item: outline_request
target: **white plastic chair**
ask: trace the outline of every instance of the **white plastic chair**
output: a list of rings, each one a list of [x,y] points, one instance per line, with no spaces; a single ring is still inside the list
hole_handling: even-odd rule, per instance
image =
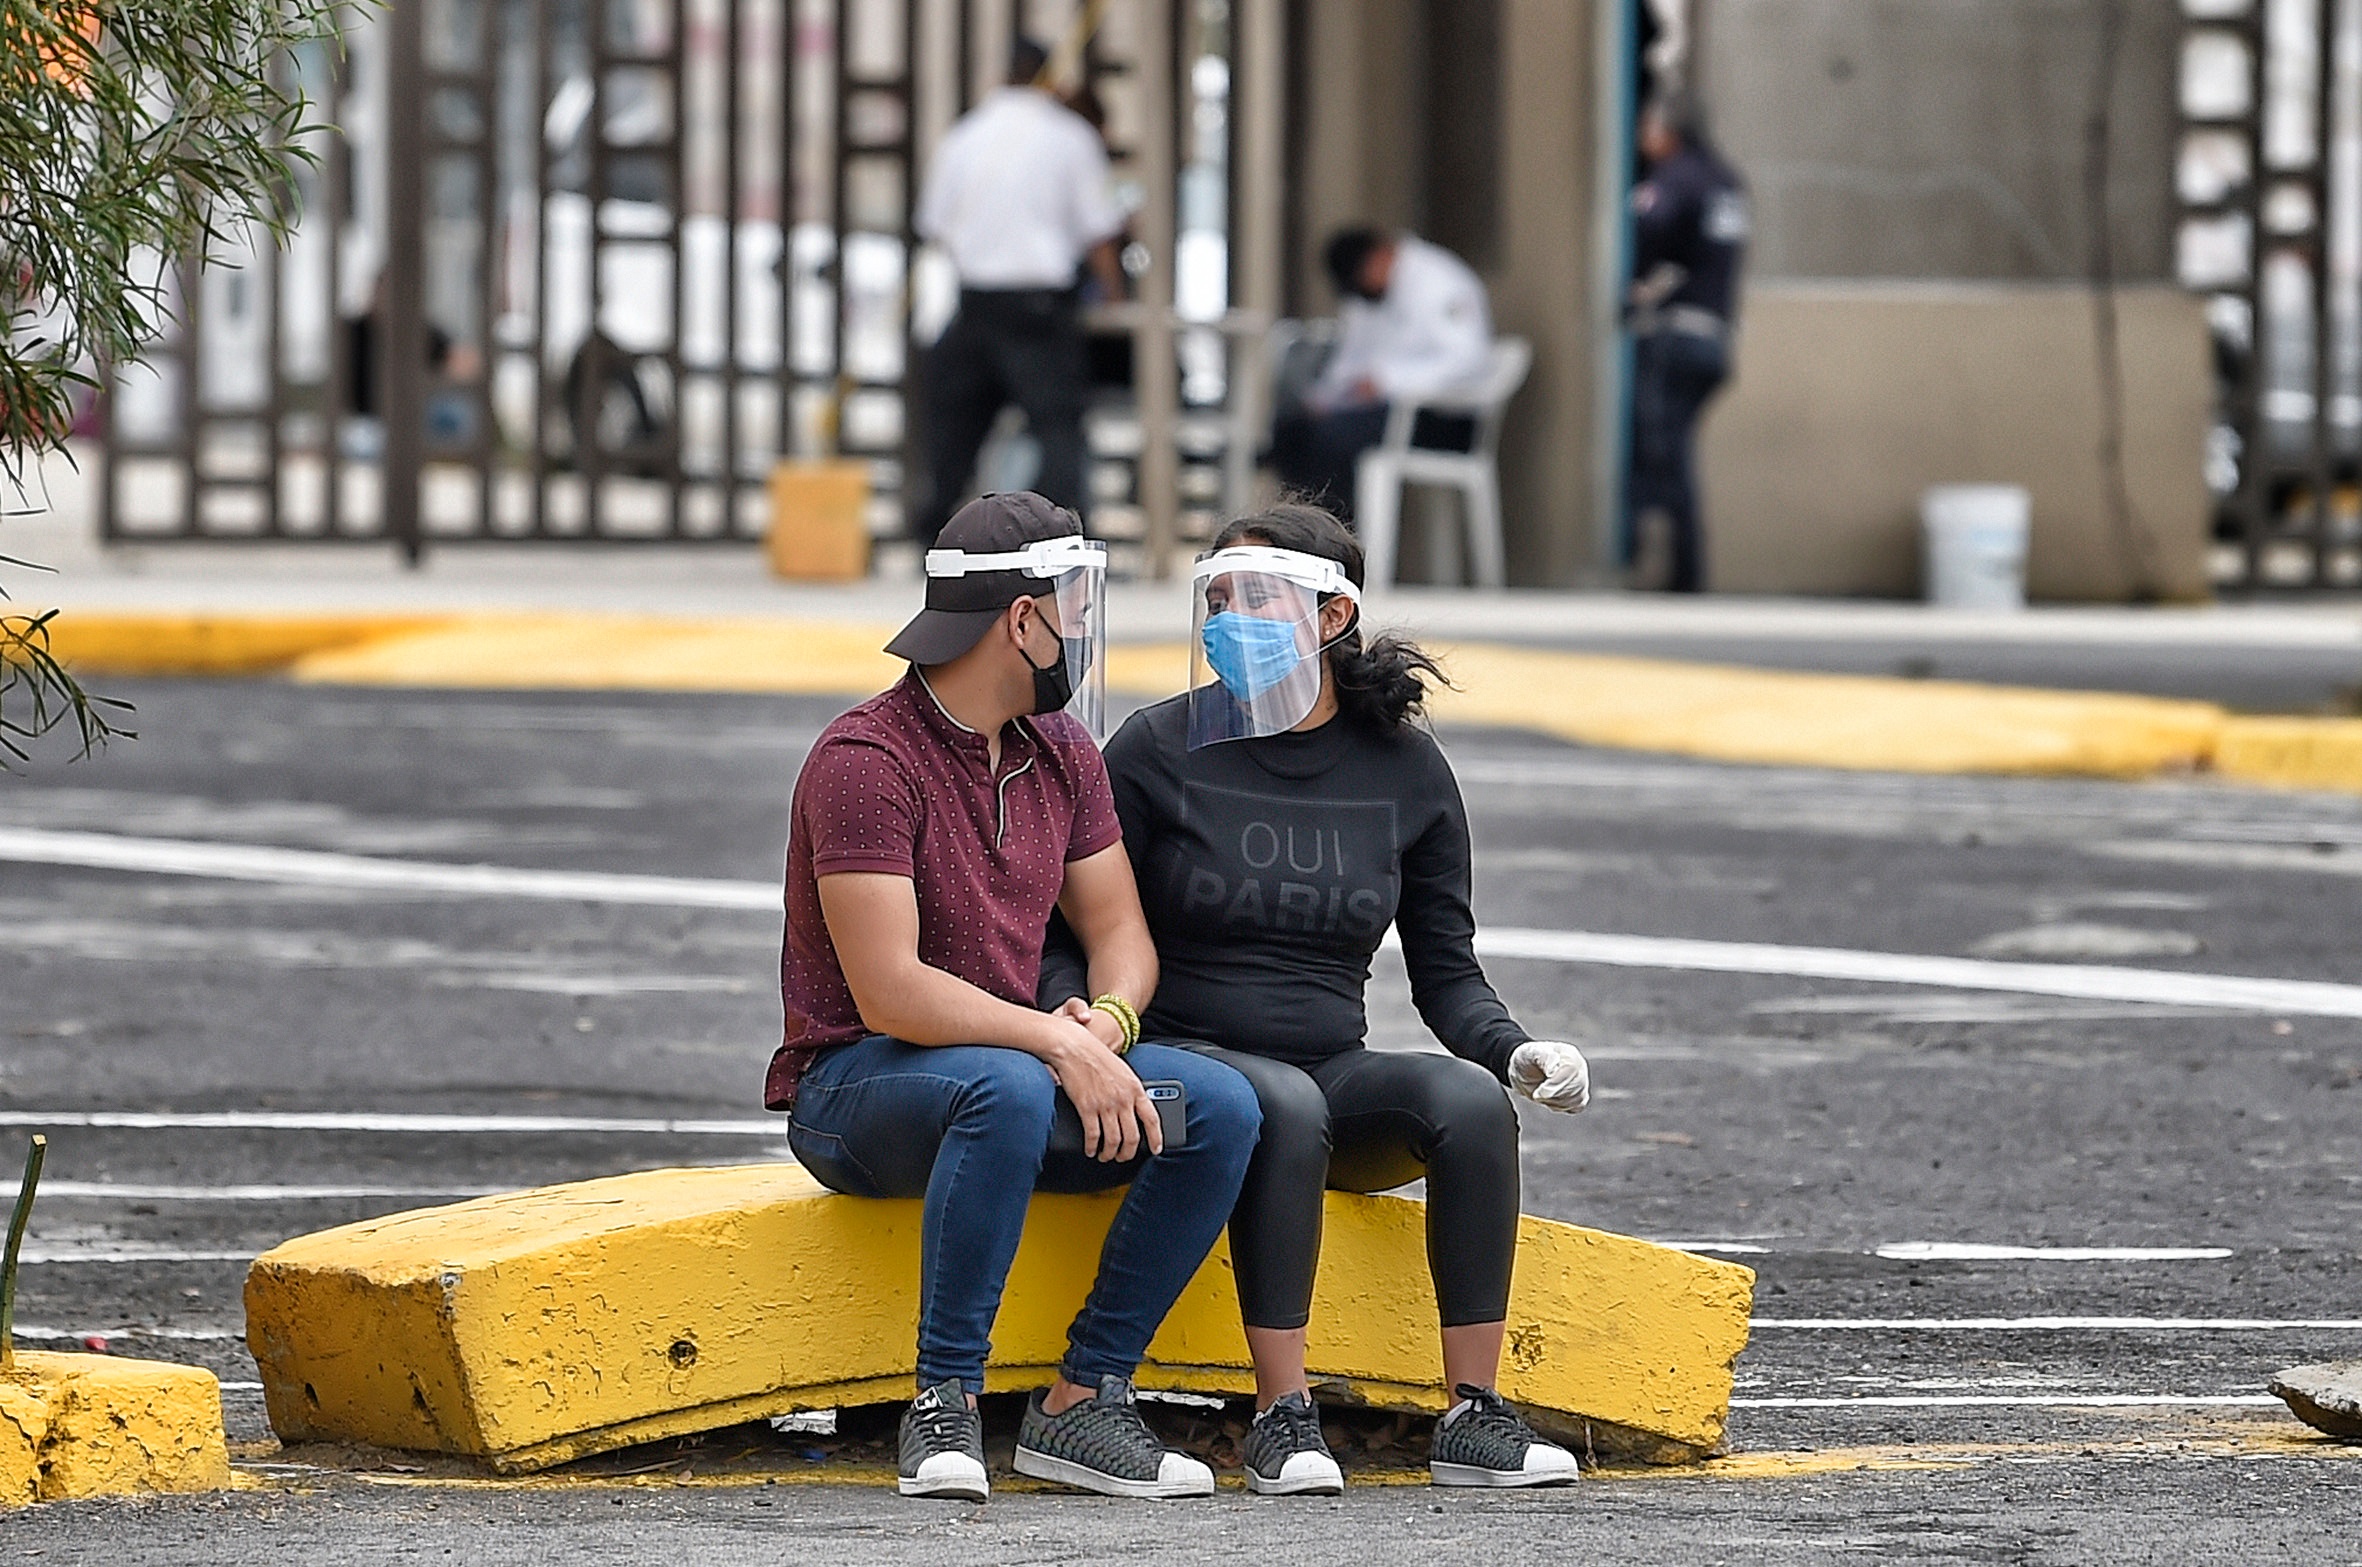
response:
[[[1360,455],[1356,472],[1356,527],[1365,551],[1367,587],[1381,589],[1393,586],[1402,492],[1407,483],[1430,484],[1459,490],[1463,496],[1470,556],[1477,586],[1498,589],[1505,583],[1503,531],[1496,450],[1506,407],[1529,373],[1533,351],[1527,339],[1511,336],[1494,340],[1486,373],[1470,387],[1418,401],[1394,401],[1381,443]],[[1420,410],[1473,417],[1478,427],[1471,451],[1453,452],[1412,446],[1411,439]]]

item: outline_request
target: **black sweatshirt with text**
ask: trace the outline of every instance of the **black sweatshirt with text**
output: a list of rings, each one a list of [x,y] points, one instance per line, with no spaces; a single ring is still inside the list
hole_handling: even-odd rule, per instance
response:
[[[1528,1039],[1488,983],[1473,951],[1470,833],[1456,780],[1432,736],[1410,725],[1389,733],[1343,715],[1316,729],[1187,749],[1187,698],[1175,698],[1134,714],[1104,748],[1117,810],[1160,962],[1160,983],[1143,1021],[1144,1038],[1194,1039],[1299,1064],[1364,1045],[1370,963],[1390,925],[1398,927],[1415,1005],[1428,1027],[1453,1052],[1505,1079],[1509,1054]],[[1055,925],[1045,958],[1041,1000],[1045,1008],[1086,992],[1084,956],[1062,922]]]

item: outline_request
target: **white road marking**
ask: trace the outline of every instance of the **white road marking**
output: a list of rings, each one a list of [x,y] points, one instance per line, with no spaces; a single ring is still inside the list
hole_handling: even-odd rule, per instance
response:
[[[2185,1247],[2029,1246],[1917,1241],[1883,1244],[1874,1251],[1881,1259],[1914,1261],[1929,1260],[2160,1261],[2211,1260],[2233,1257],[2233,1249],[2217,1247]]]
[[[38,1190],[42,1198],[106,1199],[147,1202],[254,1202],[362,1199],[430,1198],[459,1199],[493,1195],[508,1188],[478,1186],[474,1187],[321,1185],[232,1185],[192,1186],[94,1181],[44,1181]]]
[[[2362,1018],[2362,986],[2130,967],[2002,961],[1841,949],[1531,929],[1478,929],[1475,946],[1480,956],[1614,966],[1802,977],[1947,989],[1986,990],[2295,1015]]]
[[[2266,1394],[2039,1394],[2035,1395],[1906,1395],[1811,1397],[1734,1397],[1729,1401],[1732,1408],[1798,1409],[1968,1407],[2126,1407],[2181,1406],[2281,1407],[2282,1400]]]
[[[2362,1331],[2362,1319],[2296,1319],[2094,1316],[2006,1318],[1897,1318],[1875,1319],[1825,1318],[1753,1318],[1750,1325],[1753,1329],[1788,1330],[1968,1332],[2063,1331]]]
[[[1577,931],[1488,927],[1476,935],[1478,954],[1498,958],[1687,971],[1772,975],[1953,990],[1994,991],[2274,1014],[2362,1018],[2362,986],[2161,969],[2016,961]],[[0,861],[81,866],[96,869],[479,897],[505,896],[553,900],[778,912],[782,895],[776,883],[461,865],[262,847],[92,833],[0,828]]]
[[[15,1336],[26,1341],[81,1343],[90,1336],[108,1340],[147,1340],[178,1343],[244,1343],[247,1335],[241,1330],[217,1329],[187,1329],[164,1327],[132,1327],[79,1330],[19,1325],[14,1330]]]
[[[478,897],[501,896],[579,902],[781,911],[783,894],[778,884],[607,873],[529,870],[482,864],[450,864],[249,845],[0,827],[0,860],[181,876]]]
[[[28,1241],[21,1250],[20,1261],[28,1264],[116,1265],[149,1263],[180,1264],[207,1262],[252,1262],[257,1254],[253,1247],[238,1249],[181,1249],[132,1245],[102,1247],[71,1243],[53,1246]]]
[[[229,1112],[0,1111],[0,1125],[40,1128],[73,1127],[144,1130],[249,1130],[469,1134],[525,1134],[600,1133],[644,1135],[784,1138],[787,1128],[786,1118],[717,1120],[413,1113],[233,1111]]]

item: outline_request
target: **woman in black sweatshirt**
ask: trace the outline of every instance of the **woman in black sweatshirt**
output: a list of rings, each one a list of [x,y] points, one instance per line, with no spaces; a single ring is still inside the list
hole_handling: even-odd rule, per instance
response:
[[[1343,1485],[1309,1396],[1304,1350],[1326,1187],[1370,1193],[1426,1179],[1429,1258],[1440,1309],[1446,1378],[1458,1400],[1438,1426],[1431,1466],[1436,1483],[1497,1486],[1561,1483],[1577,1478],[1573,1457],[1539,1438],[1495,1390],[1519,1219],[1518,1120],[1505,1087],[1570,1113],[1588,1102],[1588,1069],[1573,1045],[1529,1039],[1493,991],[1473,954],[1469,827],[1453,773],[1432,736],[1415,721],[1438,666],[1410,642],[1359,631],[1362,552],[1352,534],[1323,509],[1290,503],[1229,524],[1198,571],[1201,674],[1191,693],[1136,713],[1105,748],[1118,811],[1162,969],[1143,1035],[1204,1049],[1248,1076],[1263,1107],[1263,1135],[1229,1226],[1260,1411],[1246,1444],[1247,1482],[1254,1491],[1336,1493]],[[1451,1055],[1368,1050],[1363,988],[1388,926],[1398,929],[1417,1009]],[[1079,953],[1053,939],[1041,999],[1089,1020]]]

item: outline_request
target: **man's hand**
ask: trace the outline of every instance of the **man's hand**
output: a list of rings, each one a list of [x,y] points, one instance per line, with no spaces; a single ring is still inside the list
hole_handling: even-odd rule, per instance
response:
[[[1125,1162],[1139,1155],[1144,1137],[1149,1154],[1162,1152],[1161,1122],[1138,1075],[1091,1030],[1066,1015],[1064,1009],[1046,1019],[1054,1034],[1040,1054],[1081,1116],[1085,1155],[1106,1162]]]
[[[1553,1041],[1529,1041],[1515,1048],[1508,1064],[1509,1083],[1515,1091],[1544,1108],[1570,1114],[1581,1112],[1590,1100],[1589,1068],[1583,1054],[1572,1044]]]
[[[1054,1011],[1056,1016],[1072,1020],[1086,1028],[1113,1053],[1123,1054],[1123,1028],[1109,1012],[1094,1007],[1078,997],[1070,999]]]

